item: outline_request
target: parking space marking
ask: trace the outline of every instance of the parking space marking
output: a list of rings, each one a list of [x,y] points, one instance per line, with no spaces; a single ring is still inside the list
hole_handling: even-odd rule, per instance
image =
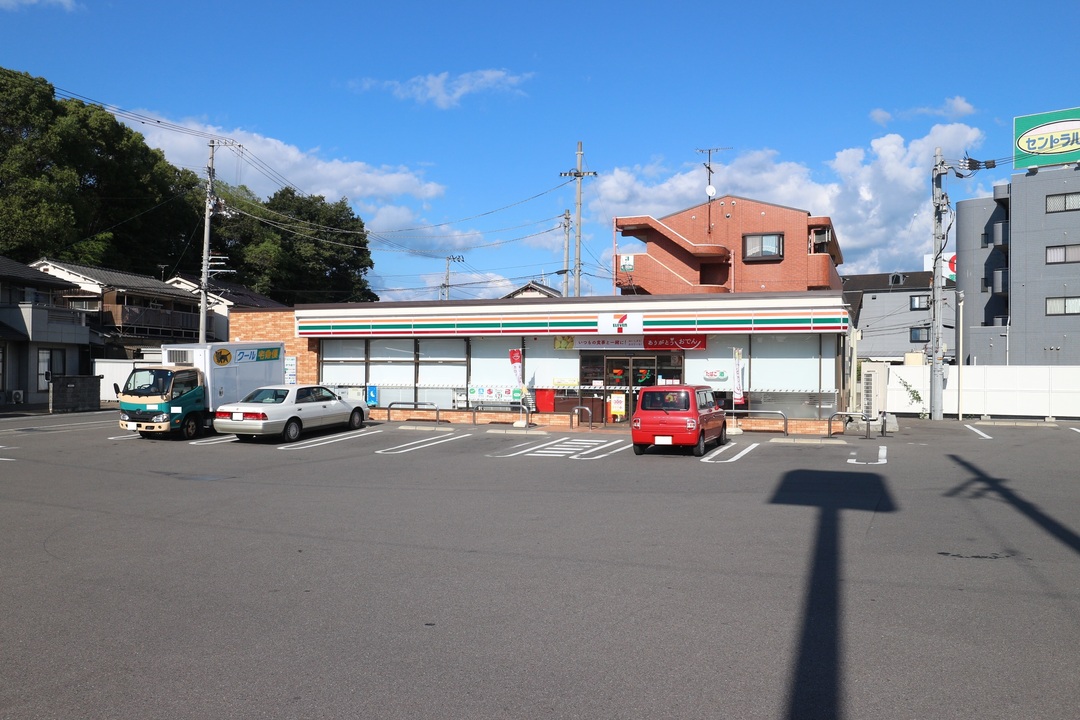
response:
[[[0,434],[10,434],[27,432],[42,433],[50,433],[69,432],[82,429],[91,429],[97,426],[110,426],[117,427],[117,422],[112,419],[106,420],[71,423],[66,423],[47,425],[33,425],[18,427],[0,429]]]
[[[728,463],[737,461],[758,447],[759,443],[753,443],[732,457],[724,459],[715,459],[730,448],[734,447],[739,443],[729,442],[710,453],[700,459],[701,462],[712,463]]]
[[[871,461],[863,462],[859,461],[854,458],[850,458],[846,461],[850,464],[875,465],[887,463],[886,455],[887,455],[887,446],[879,446],[878,457],[877,461]]]
[[[569,458],[575,460],[593,460],[607,457],[616,453],[624,451],[632,447],[632,443],[620,440],[617,440],[570,455]],[[610,451],[597,455],[592,454],[601,450],[612,447],[616,448]]]
[[[237,440],[236,435],[219,435],[188,442],[192,445],[210,445],[234,442]]]
[[[992,439],[992,437],[984,433],[970,425],[965,425],[965,427],[980,436],[984,439]]]
[[[125,434],[120,436],[110,436],[105,439],[109,440],[126,440],[137,439],[142,437],[136,433],[129,432]]]
[[[1080,428],[1070,427],[1069,429],[1075,432],[1076,432],[1080,433]]]
[[[510,457],[527,454],[543,448],[564,442],[566,438],[560,438],[537,444],[533,444],[525,443],[525,449],[504,454],[493,453],[486,456],[491,457]],[[520,447],[523,445],[516,445],[515,447]]]
[[[16,447],[4,446],[0,446],[0,450],[19,449]],[[15,461],[15,458],[0,457],[0,461]]]
[[[382,430],[361,429],[356,431],[347,432],[333,437],[324,439],[318,438],[278,446],[277,450],[302,450],[315,448],[321,446],[381,433]]]
[[[436,439],[426,438],[396,446],[375,451],[378,454],[400,454],[426,448],[471,436],[471,433],[465,433],[460,435],[453,435]]]

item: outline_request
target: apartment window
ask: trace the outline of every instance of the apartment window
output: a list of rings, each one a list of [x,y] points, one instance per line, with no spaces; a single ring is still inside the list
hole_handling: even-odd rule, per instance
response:
[[[1046,300],[1046,315],[1080,315],[1080,297],[1048,297]]]
[[[761,235],[744,235],[744,260],[766,260],[783,259],[783,234],[763,234]]]
[[[929,310],[930,296],[926,294],[914,295],[910,297],[910,310]]]
[[[1046,249],[1046,264],[1076,263],[1080,263],[1080,244],[1049,246]]]
[[[1052,213],[1080,210],[1080,192],[1073,192],[1064,194],[1048,195],[1046,198],[1046,213]]]
[[[930,339],[930,329],[927,327],[912,327],[909,331],[910,342],[915,343],[927,343]]]

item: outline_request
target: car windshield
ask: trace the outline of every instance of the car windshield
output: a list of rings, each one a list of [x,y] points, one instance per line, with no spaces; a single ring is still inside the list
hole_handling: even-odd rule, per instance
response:
[[[246,403],[279,404],[284,402],[288,396],[289,392],[287,389],[273,388],[259,388],[250,393],[240,401]]]
[[[685,391],[652,391],[643,393],[641,404],[641,408],[645,410],[684,411],[690,409],[689,398],[689,393]]]
[[[124,387],[124,392],[133,395],[163,395],[170,387],[172,380],[172,371],[160,369],[137,369],[132,371]]]

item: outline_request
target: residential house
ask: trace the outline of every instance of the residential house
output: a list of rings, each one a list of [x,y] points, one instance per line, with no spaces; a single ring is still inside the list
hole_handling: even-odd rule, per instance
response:
[[[615,218],[615,227],[623,236],[636,238],[645,244],[645,252],[620,254],[615,257],[615,285],[623,295],[661,294],[702,294],[756,292],[783,293],[813,290],[841,290],[837,267],[844,262],[831,218],[814,216],[804,210],[728,195],[658,219],[647,215]]]
[[[0,402],[40,404],[48,401],[49,382],[52,375],[77,374],[85,375],[90,373],[89,333],[84,314],[67,306],[66,295],[79,289],[76,285],[0,255]]]

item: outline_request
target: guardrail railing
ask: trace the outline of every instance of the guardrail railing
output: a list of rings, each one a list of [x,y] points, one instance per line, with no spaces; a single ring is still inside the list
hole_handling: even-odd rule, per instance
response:
[[[593,417],[591,408],[587,406],[582,405],[578,405],[571,409],[571,414],[575,417],[580,415],[579,411],[584,410],[588,412],[589,422],[589,430],[593,429]],[[577,423],[580,427],[580,418]]]
[[[752,413],[772,415],[779,415],[783,420],[783,432],[786,437],[788,434],[788,419],[785,413],[781,411],[757,410],[746,410],[733,409],[729,410],[724,410],[726,414],[748,414]]]
[[[871,433],[871,417],[864,413],[854,412],[837,412],[829,417],[828,434],[830,438],[832,434],[832,422],[834,418],[841,416],[858,418],[864,421],[866,425],[866,439],[870,439]],[[886,414],[883,412],[879,414],[881,421],[880,437],[887,437],[886,423],[887,419]]]
[[[415,409],[435,409],[435,421],[438,425],[440,421],[440,407],[435,403],[427,402],[395,401],[387,404],[387,422],[391,422],[391,413],[394,408],[399,406],[408,407]]]

